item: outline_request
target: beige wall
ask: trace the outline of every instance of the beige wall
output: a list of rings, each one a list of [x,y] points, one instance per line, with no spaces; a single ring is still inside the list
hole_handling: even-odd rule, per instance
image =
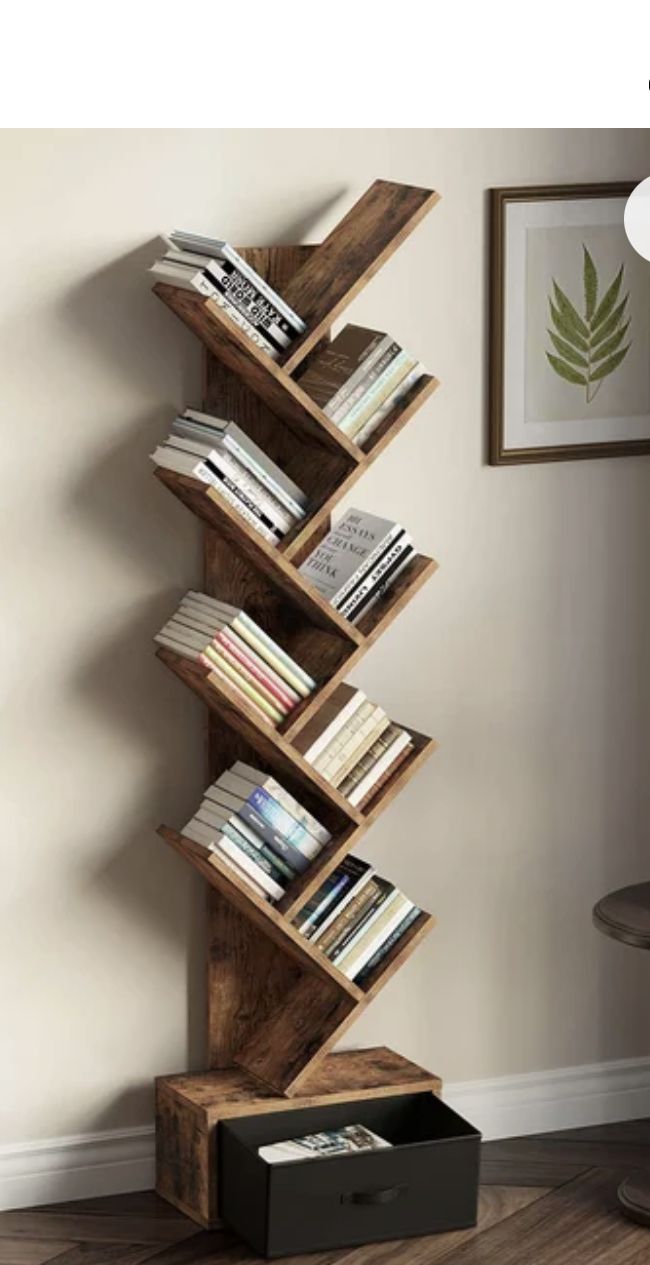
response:
[[[444,200],[352,308],[356,318],[394,331],[441,379],[444,386],[357,489],[353,501],[401,520],[442,564],[439,573],[353,676],[399,720],[440,737],[441,750],[369,834],[364,852],[439,917],[439,928],[350,1033],[350,1043],[389,1042],[454,1081],[647,1054],[650,962],[599,937],[590,926],[590,904],[610,886],[647,877],[650,588],[648,549],[650,466],[647,458],[494,470],[484,465],[486,190],[490,185],[644,177],[650,168],[650,145],[643,131],[136,131],[4,133],[0,138],[3,170],[2,367],[4,566],[3,570],[2,941],[2,1142],[13,1142],[147,1121],[153,1075],[200,1063],[202,887],[152,835],[156,822],[182,823],[202,785],[201,706],[153,658],[150,638],[183,587],[199,579],[199,533],[194,521],[152,478],[147,456],[178,404],[199,401],[199,353],[193,339],[149,294],[145,269],[157,229],[188,226],[248,244],[319,238],[376,175],[438,187]]]

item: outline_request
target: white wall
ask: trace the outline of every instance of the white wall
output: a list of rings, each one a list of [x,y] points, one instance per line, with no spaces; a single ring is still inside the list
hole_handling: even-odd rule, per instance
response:
[[[486,188],[492,185],[642,178],[650,167],[650,144],[644,131],[6,131],[0,138],[3,172],[2,397],[3,437],[3,880],[1,885],[2,1141],[8,1143],[148,1122],[153,1075],[201,1064],[202,887],[152,834],[159,820],[181,825],[202,786],[202,708],[154,659],[150,638],[183,587],[199,578],[199,531],[191,516],[152,479],[147,455],[178,404],[199,402],[199,351],[193,339],[149,293],[145,270],[157,229],[178,226],[213,232],[241,244],[318,239],[376,176],[436,186],[444,200],[353,306],[350,316],[394,331],[442,379],[443,387],[355,491],[354,502],[402,520],[442,570],[368,656],[354,678],[401,721],[438,736],[442,749],[370,832],[363,852],[438,915],[439,927],[351,1032],[350,1043],[388,1042],[454,1082],[634,1056],[648,1052],[650,961],[598,936],[589,922],[592,901],[612,886],[647,877],[650,572],[648,565],[650,467],[647,457],[491,470],[485,463]]]

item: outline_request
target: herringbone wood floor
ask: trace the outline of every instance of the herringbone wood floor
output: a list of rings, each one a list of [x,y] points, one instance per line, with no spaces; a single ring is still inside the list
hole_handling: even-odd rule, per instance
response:
[[[485,1144],[483,1148],[480,1217],[476,1230],[286,1259],[287,1265],[444,1265],[650,1265],[650,1231],[621,1219],[616,1207],[616,1186],[633,1169],[650,1168],[650,1120]],[[138,1265],[146,1261],[156,1265],[250,1265],[260,1260],[228,1232],[205,1233],[150,1191],[0,1214],[0,1265]]]

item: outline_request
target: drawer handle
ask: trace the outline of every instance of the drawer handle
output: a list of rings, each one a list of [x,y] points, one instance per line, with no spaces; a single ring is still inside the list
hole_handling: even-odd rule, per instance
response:
[[[395,1186],[387,1188],[366,1191],[359,1191],[341,1195],[341,1202],[367,1206],[388,1204],[394,1201],[405,1190],[405,1186]]]

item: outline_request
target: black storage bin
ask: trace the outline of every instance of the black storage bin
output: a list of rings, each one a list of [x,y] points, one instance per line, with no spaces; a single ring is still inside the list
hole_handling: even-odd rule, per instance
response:
[[[480,1133],[431,1093],[416,1093],[225,1120],[219,1126],[220,1213],[224,1220],[261,1255],[275,1257],[434,1233],[474,1226],[477,1213]],[[270,1165],[257,1155],[258,1146],[360,1122],[393,1144],[389,1149]]]

